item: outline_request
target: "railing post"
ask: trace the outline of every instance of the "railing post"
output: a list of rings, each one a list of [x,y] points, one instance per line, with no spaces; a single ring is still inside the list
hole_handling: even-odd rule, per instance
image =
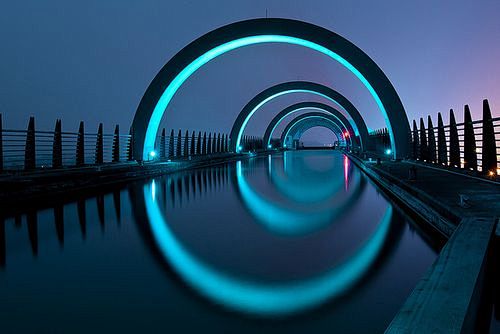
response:
[[[78,136],[77,135],[76,156],[76,164],[77,166],[81,166],[85,164],[85,157],[84,130],[84,123],[82,120],[79,125]]]
[[[100,123],[98,129],[96,140],[95,155],[95,164],[102,164],[104,161],[103,139],[103,125],[104,124]]]
[[[436,142],[433,124],[430,115],[428,117],[428,144],[429,160],[434,163],[435,163],[437,159],[436,156]]]
[[[2,114],[0,114],[0,172],[4,171],[3,170],[3,137],[2,133],[3,131],[2,118]]]
[[[201,153],[202,155],[206,155],[207,153],[207,141],[206,132],[204,132],[202,144],[202,149]]]
[[[118,123],[115,127],[113,139],[112,148],[112,162],[119,162],[120,160],[120,140],[119,131],[119,127]]]
[[[221,136],[221,148],[220,152],[223,153],[225,152],[225,136],[223,133]]]
[[[444,128],[444,126],[441,113],[438,113],[438,163],[444,165],[448,164],[447,163],[447,151],[446,138]]]
[[[196,146],[196,150],[195,154],[197,155],[201,155],[201,141],[202,139],[201,135],[201,131],[199,131],[198,134]]]
[[[180,129],[179,129],[177,137],[176,150],[176,156],[177,158],[181,157],[182,151],[182,134]]]
[[[26,136],[25,153],[25,159],[24,170],[31,170],[35,169],[36,165],[36,155],[35,132],[35,121],[34,117],[30,117]]]
[[[207,149],[207,153],[209,156],[212,152],[212,139],[211,134],[210,132],[208,136]]]
[[[491,113],[489,105],[488,100],[484,99],[483,102],[483,111],[482,134],[482,173],[488,175],[493,176],[497,175],[497,151],[495,135],[494,127]]]
[[[428,161],[428,147],[427,143],[426,132],[424,123],[423,118],[420,118],[420,149],[419,156],[420,160]]]
[[[167,129],[163,128],[161,133],[160,144],[160,150],[159,155],[160,159],[162,159],[166,158],[166,130]]]
[[[132,127],[130,127],[129,133],[128,150],[127,149],[128,155],[127,160],[130,161],[134,160],[134,152],[133,150],[135,137],[134,135],[134,131]]]
[[[185,132],[184,143],[183,152],[183,156],[185,157],[188,157],[189,153],[189,134],[187,129]]]
[[[59,118],[56,122],[54,132],[53,142],[52,159],[52,167],[55,168],[61,168],[62,166],[62,130],[61,121]]]
[[[221,135],[222,134],[218,133],[217,138],[217,147],[216,151],[217,153],[221,153]]]
[[[213,135],[212,146],[212,154],[216,153],[217,152],[216,148],[217,148],[216,138],[216,134],[215,131]]]
[[[230,141],[227,133],[225,137],[226,137],[225,143],[226,145],[225,149],[225,152],[229,152],[230,146]]]
[[[174,157],[174,142],[175,138],[174,135],[174,131],[172,128],[171,131],[169,138],[169,143],[168,158],[171,159]]]
[[[450,109],[450,136],[449,143],[450,157],[449,161],[451,166],[459,167],[460,168],[461,167],[460,156],[460,149],[458,133],[456,122],[454,114],[453,109]]]
[[[475,138],[473,126],[469,106],[465,104],[464,109],[464,168],[466,169],[477,170],[477,158]]]
[[[190,155],[191,157],[195,155],[196,142],[195,139],[195,131],[192,131],[191,141],[190,150]]]

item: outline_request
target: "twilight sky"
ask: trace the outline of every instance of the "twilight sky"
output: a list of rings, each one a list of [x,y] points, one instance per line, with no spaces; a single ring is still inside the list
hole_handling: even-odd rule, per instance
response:
[[[159,69],[178,51],[194,39],[215,28],[235,21],[266,16],[290,18],[302,20],[322,26],[344,36],[363,50],[381,67],[398,91],[410,119],[432,114],[434,121],[438,111],[444,112],[447,121],[449,107],[458,111],[458,120],[462,120],[463,104],[470,104],[474,118],[480,118],[482,98],[488,98],[494,115],[500,116],[500,1],[348,1],[314,0],[303,1],[267,0],[156,1],[150,0],[89,0],[78,2],[63,0],[21,0],[2,3],[0,14],[0,111],[6,128],[25,128],[29,115],[35,115],[38,129],[53,129],[55,118],[63,118],[63,130],[76,131],[79,120],[86,121],[87,131],[96,131],[98,122],[104,122],[106,132],[111,132],[116,122],[128,129],[139,101],[148,85]],[[384,127],[383,120],[366,88],[349,72],[325,56],[297,46],[265,44],[237,50],[216,59],[195,73],[179,91],[168,110],[164,122],[166,127],[228,132],[239,110],[260,91],[277,83],[293,80],[309,80],[328,85],[348,97],[361,112],[370,128]],[[280,98],[264,107],[249,124],[247,134],[262,135],[266,124],[278,111],[292,103],[311,100],[327,102],[306,94],[296,94]]]

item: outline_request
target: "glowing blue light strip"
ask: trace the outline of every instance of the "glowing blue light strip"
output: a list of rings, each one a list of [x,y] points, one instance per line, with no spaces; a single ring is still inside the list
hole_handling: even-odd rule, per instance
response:
[[[269,145],[273,134],[278,125],[284,120],[284,118],[292,114],[293,113],[298,112],[304,110],[318,110],[323,112],[327,112],[324,109],[315,107],[303,107],[305,108],[301,108],[293,110],[288,113],[279,119],[277,123],[273,126],[272,130],[271,130],[267,145]],[[327,115],[330,115],[334,117],[343,125],[345,129],[347,129],[346,124],[343,123],[342,120],[333,114],[327,113]],[[355,123],[354,126],[354,130],[357,132],[354,134],[358,135],[360,133],[359,132]],[[327,98],[332,101],[334,101],[333,100],[327,97],[325,98]],[[316,93],[313,91],[309,92],[312,93]],[[323,96],[325,96],[321,94],[317,94]]]
[[[301,119],[300,122],[296,123],[291,127],[288,130],[284,137],[285,138],[287,137],[292,128],[298,124],[302,123],[304,120],[314,118],[318,118],[323,119],[329,122],[336,127],[337,130],[341,132],[340,133],[344,138],[344,134],[342,130],[336,123],[326,117],[317,115],[313,116],[308,116]],[[338,134],[336,133],[334,134],[338,137]],[[336,138],[340,140],[341,138]]]
[[[393,149],[394,157],[396,157],[396,153],[391,125],[388,119],[387,112],[380,98],[366,78],[351,64],[345,59],[336,53],[318,44],[299,38],[289,36],[277,35],[257,35],[234,40],[218,46],[205,53],[196,59],[182,70],[171,82],[159,99],[152,113],[146,132],[145,140],[143,148],[143,159],[148,161],[148,153],[154,150],[155,141],[162,117],[171,100],[177,91],[181,86],[194,72],[207,63],[220,55],[239,48],[250,45],[266,43],[284,43],[302,46],[322,53],[337,61],[357,76],[360,81],[365,85],[381,110],[386,122],[388,128]],[[240,141],[241,134],[238,136],[237,147]],[[246,125],[247,119],[243,124]]]
[[[176,239],[175,235],[164,218],[156,201],[153,200],[151,186],[145,185],[144,190],[146,211],[155,241],[165,259],[176,273],[190,286],[204,296],[227,307],[243,312],[266,316],[286,315],[309,309],[339,295],[357,283],[368,270],[375,260],[382,248],[386,237],[389,231],[393,208],[389,205],[381,221],[372,235],[349,259],[331,270],[320,275],[303,281],[294,281],[287,283],[271,283],[267,284],[245,280],[217,270],[196,257]]]

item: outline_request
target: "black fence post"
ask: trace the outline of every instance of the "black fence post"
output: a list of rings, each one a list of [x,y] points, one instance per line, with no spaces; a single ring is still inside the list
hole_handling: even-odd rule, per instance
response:
[[[216,139],[216,134],[214,131],[212,142],[212,154],[216,153],[216,144],[217,146]]]
[[[168,158],[170,159],[174,157],[174,131],[172,128],[171,131],[169,139],[169,143]]]
[[[25,159],[24,170],[31,170],[35,169],[36,165],[36,154],[35,131],[35,121],[34,117],[30,117],[26,136],[25,153]]]
[[[56,122],[54,132],[53,142],[52,159],[52,167],[55,168],[61,168],[62,166],[62,128],[61,121],[59,118]]]
[[[82,120],[79,125],[78,136],[77,135],[76,156],[76,164],[77,166],[81,166],[85,164],[85,150],[84,127],[84,123]]]
[[[201,131],[199,131],[198,134],[196,146],[196,150],[195,154],[197,155],[201,155],[201,143],[202,139],[201,135]]]
[[[100,123],[98,129],[96,140],[95,155],[95,164],[102,164],[104,161],[103,140],[103,125],[104,124]]]
[[[217,147],[216,151],[217,153],[221,153],[221,135],[222,134],[218,133],[217,138]]]
[[[221,153],[225,153],[226,144],[225,143],[225,136],[223,133],[221,136]]]
[[[212,152],[212,141],[211,134],[210,132],[208,136],[207,147],[207,153],[209,156]]]
[[[461,167],[460,156],[460,149],[458,133],[456,122],[454,114],[453,109],[450,109],[450,136],[449,143],[450,157],[449,161],[451,166],[459,167],[460,168]]]
[[[466,169],[477,170],[477,156],[475,138],[473,126],[469,106],[465,104],[464,109],[464,168]]]
[[[191,157],[195,155],[196,142],[195,139],[195,131],[192,131],[191,141],[190,150],[190,155]]]
[[[438,116],[438,163],[444,165],[446,165],[448,160],[447,157],[447,151],[446,136],[445,134],[443,121],[441,113],[439,111]]]
[[[230,146],[230,141],[227,133],[225,137],[226,138],[225,142],[226,146],[225,148],[225,152],[229,152]]]
[[[161,134],[160,143],[160,147],[159,158],[161,159],[165,159],[166,157],[166,130],[167,129],[163,128]]]
[[[433,124],[430,115],[428,117],[428,144],[429,160],[434,163],[435,163],[437,159],[436,154],[436,142]]]
[[[424,123],[423,118],[420,118],[420,149],[419,156],[420,160],[428,161],[428,147],[427,143],[426,132]]]
[[[495,176],[497,173],[497,158],[495,132],[490,109],[489,104],[486,98],[483,102],[483,111],[482,134],[482,173],[491,176]]]
[[[204,132],[202,144],[202,149],[201,153],[202,155],[206,155],[207,153],[207,141],[206,132]]]
[[[186,130],[184,140],[183,155],[184,157],[188,157],[189,153],[189,135],[188,130]]]
[[[3,137],[2,133],[3,131],[2,118],[2,114],[0,114],[0,172],[4,171],[3,170]]]
[[[181,157],[182,151],[182,133],[180,129],[179,129],[177,137],[176,150],[176,158],[177,158]]]
[[[113,138],[112,147],[112,162],[119,162],[120,160],[120,138],[119,131],[119,127],[118,123],[115,127]]]

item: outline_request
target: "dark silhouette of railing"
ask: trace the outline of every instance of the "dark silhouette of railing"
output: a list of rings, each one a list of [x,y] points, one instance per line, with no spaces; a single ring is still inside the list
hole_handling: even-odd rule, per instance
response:
[[[411,159],[417,160],[438,165],[464,169],[470,171],[475,171],[487,176],[494,177],[500,173],[499,163],[500,149],[500,117],[492,118],[488,100],[484,100],[482,120],[472,121],[469,105],[464,105],[464,122],[457,124],[453,109],[450,109],[450,122],[445,126],[440,112],[438,115],[437,127],[433,125],[430,115],[427,119],[427,129],[423,118],[421,118],[417,129],[417,122],[413,120],[413,129],[411,133],[412,151]]]
[[[54,131],[41,131],[35,129],[35,118],[31,117],[26,130],[11,130],[2,128],[2,118],[0,113],[0,172],[10,170],[31,170],[47,168],[80,167],[88,165],[97,165],[133,161],[133,150],[134,133],[120,134],[120,126],[116,125],[113,134],[104,134],[103,123],[99,124],[96,133],[86,132],[84,123],[80,122],[78,132],[63,132],[61,120],[56,121]],[[164,128],[156,142],[156,149],[150,153],[150,160],[190,159],[194,157],[228,153],[230,145],[228,134],[199,132],[177,131],[172,130],[168,136]],[[262,148],[262,142],[260,138],[243,136],[242,143],[245,151],[256,150]]]

